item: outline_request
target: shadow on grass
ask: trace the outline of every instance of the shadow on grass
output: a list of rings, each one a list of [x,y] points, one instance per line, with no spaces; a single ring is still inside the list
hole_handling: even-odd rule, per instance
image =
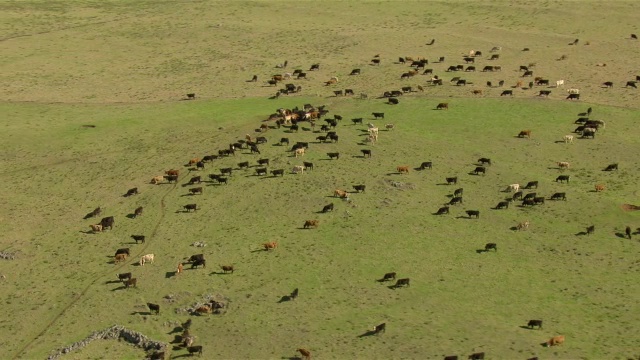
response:
[[[134,219],[136,218],[135,214],[131,213],[129,214],[128,214],[125,216],[129,219]]]
[[[576,232],[575,236],[582,236],[587,235],[587,232],[582,231],[577,233]]]
[[[291,301],[293,300],[289,295],[285,295],[283,296],[282,296],[280,300],[279,299],[278,303],[282,303]]]
[[[527,330],[538,330],[540,329],[536,329],[532,327],[527,327],[529,326],[521,325],[523,326],[519,326],[519,328]]]
[[[359,338],[366,337],[368,337],[376,334],[376,332],[372,330],[369,330],[364,333],[360,335],[358,335]]]
[[[177,271],[170,271],[165,273],[165,278],[168,279],[174,277],[175,275],[176,277]]]
[[[85,231],[81,230],[78,232],[85,234],[95,234],[95,232],[91,231],[93,230]]]

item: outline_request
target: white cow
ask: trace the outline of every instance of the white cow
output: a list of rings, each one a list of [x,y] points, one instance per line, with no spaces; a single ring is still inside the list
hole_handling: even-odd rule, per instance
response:
[[[508,185],[507,189],[508,191],[512,191],[517,192],[519,190],[520,186],[519,184],[511,184],[509,185]]]
[[[573,135],[565,135],[563,138],[564,142],[567,143],[573,143],[574,137]]]
[[[143,266],[146,262],[150,262],[153,263],[154,261],[154,254],[146,254],[140,258],[140,263],[139,261],[140,266]]]
[[[568,162],[558,162],[557,164],[560,169],[568,169],[570,167],[570,163]]]
[[[298,165],[293,167],[292,172],[295,174],[299,173],[303,174],[305,169],[305,167],[301,165]]]
[[[517,225],[517,229],[520,230],[525,230],[529,228],[530,223],[527,219],[527,221],[522,222]]]
[[[378,128],[376,127],[372,127],[374,128],[369,128],[368,130],[370,135],[378,135]]]
[[[580,93],[579,89],[575,88],[572,88],[567,90],[567,92],[570,94],[578,94]]]
[[[368,123],[367,125],[369,129],[377,127],[372,123]]]
[[[302,156],[305,154],[305,148],[299,148],[295,150],[295,157],[297,158],[299,155]]]
[[[560,80],[556,81],[556,88],[562,86],[564,86],[564,80]]]

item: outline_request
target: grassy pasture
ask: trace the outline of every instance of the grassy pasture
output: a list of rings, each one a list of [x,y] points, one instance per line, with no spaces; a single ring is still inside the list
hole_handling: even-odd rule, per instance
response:
[[[0,262],[5,313],[0,322],[0,358],[43,358],[50,351],[117,322],[161,341],[171,341],[174,323],[189,317],[173,310],[190,306],[207,294],[221,294],[232,300],[226,316],[194,317],[193,332],[209,358],[290,358],[297,347],[309,347],[315,356],[337,358],[430,358],[481,351],[498,358],[621,358],[636,355],[640,340],[634,330],[638,320],[638,243],[615,236],[628,224],[638,224],[638,214],[622,212],[621,203],[638,203],[638,92],[617,86],[638,65],[627,33],[637,32],[633,2],[545,4],[456,3],[368,3],[220,2],[15,2],[3,4],[3,42],[11,56],[3,60],[2,119],[2,180],[5,185],[0,208],[1,249],[18,252],[18,260]],[[212,153],[250,132],[274,109],[310,103],[326,106],[346,119],[338,126],[339,144],[313,144],[303,159],[315,163],[316,170],[297,176],[257,178],[252,170],[235,172],[228,186],[206,184],[203,196],[186,196],[188,175],[177,185],[148,185],[149,179],[194,157]],[[350,88],[374,97],[383,91],[425,83],[425,76],[404,84],[398,77],[407,68],[392,62],[405,55],[452,59],[432,66],[446,85],[403,97],[395,108],[377,100],[336,99],[321,83],[336,74],[342,81],[335,89]],[[505,79],[508,85],[518,81],[517,65],[537,61],[536,74],[568,81],[568,87],[578,86],[589,103],[557,101],[565,92],[554,89],[550,100],[533,98],[531,90],[516,90],[516,99],[495,98],[501,89],[485,89],[484,82]],[[281,137],[313,142],[318,135],[304,130],[297,134],[272,129],[260,156],[244,154],[214,162],[204,173],[268,156],[273,170],[302,163],[274,143]],[[570,200],[528,209],[491,210],[504,196],[505,185],[539,179],[541,196],[565,190]],[[320,62],[322,70],[301,81],[304,95],[268,101],[276,89],[261,84],[285,58],[293,69]],[[469,49],[487,50],[501,44],[503,74],[444,73]],[[577,140],[572,146],[556,142],[575,128],[572,121],[591,104],[595,118],[607,120],[607,128],[593,140]],[[350,125],[350,117],[370,118],[373,111],[386,112],[386,122],[397,124],[395,131],[382,131],[377,146],[359,146],[365,127]],[[142,354],[123,345],[94,344],[70,358],[139,358]],[[99,205],[117,220],[113,231],[91,235],[82,215]],[[132,262],[113,266],[110,256],[122,246],[131,246],[136,258],[145,253],[156,253],[156,264],[137,267]],[[170,277],[180,259],[204,251],[209,267]],[[465,188],[465,203],[443,217],[432,216],[457,186]],[[411,288],[392,290],[374,280],[389,270],[411,278]],[[351,195],[351,204],[330,197],[334,189],[366,183],[367,193]],[[402,176],[394,174],[396,165],[416,165],[432,159],[435,169]],[[139,280],[139,289],[120,290],[114,274],[131,270]],[[555,161],[571,161],[571,184],[555,184]],[[495,161],[485,177],[468,174],[483,155]],[[556,333],[568,336],[566,345],[546,350],[538,344]],[[372,325],[387,321],[388,332],[380,337],[358,337]],[[451,76],[462,76],[476,83],[475,87],[454,87],[446,83]],[[518,328],[533,318],[545,319],[543,332]],[[308,23],[278,14],[313,13],[320,20]],[[144,315],[146,302],[161,303],[161,316]],[[276,303],[297,286],[302,294],[296,302]],[[509,228],[528,218],[532,223],[531,231],[516,233]],[[255,251],[262,242],[274,240],[281,246],[273,252]],[[487,242],[498,242],[499,253],[475,253]],[[187,203],[197,202],[201,210],[191,214],[175,212]],[[236,264],[235,275],[217,275],[220,264]],[[305,219],[320,219],[319,229],[300,230]],[[460,218],[468,208],[482,211],[480,220]],[[130,234],[148,235],[146,245],[131,245]],[[193,90],[204,100],[172,102]],[[452,175],[460,176],[460,186],[438,185]],[[521,129],[533,129],[532,140],[514,138]],[[330,201],[337,205],[334,213],[315,214]],[[614,161],[622,167],[616,174],[600,171]],[[384,59],[379,68],[367,65],[376,52]],[[593,223],[597,230],[593,236],[575,235]],[[138,206],[146,207],[139,219],[125,218]],[[469,98],[471,88],[487,90],[486,97]],[[125,199],[122,194],[136,185],[142,193]],[[450,111],[432,110],[442,100],[451,103]],[[358,158],[363,147],[373,149],[372,159]],[[341,160],[327,161],[328,151],[341,151]],[[591,193],[594,183],[606,183],[604,193]],[[566,46],[577,36],[592,45]],[[617,82],[612,90],[598,88],[606,79]],[[360,77],[345,76],[355,66],[364,69]],[[258,84],[244,83],[255,73],[262,79]],[[204,250],[189,246],[196,241],[206,241]],[[438,40],[432,49],[423,45],[433,37]],[[563,63],[553,60],[564,53],[570,58]],[[169,293],[175,296],[173,304],[161,299]]]

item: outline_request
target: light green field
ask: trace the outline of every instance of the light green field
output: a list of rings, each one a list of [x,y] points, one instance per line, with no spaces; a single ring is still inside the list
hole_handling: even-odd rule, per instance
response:
[[[0,251],[16,252],[17,260],[0,260],[0,292],[5,307],[0,322],[0,358],[37,359],[111,325],[120,324],[160,341],[171,342],[175,323],[193,318],[192,330],[207,359],[292,358],[300,346],[311,350],[314,358],[384,359],[393,358],[432,359],[484,351],[488,358],[624,359],[639,355],[639,241],[619,237],[625,226],[640,227],[638,214],[620,209],[626,203],[639,205],[640,107],[637,90],[621,87],[636,76],[638,43],[628,39],[639,19],[633,2],[502,3],[498,2],[71,2],[29,2],[0,3],[2,45],[9,55],[2,60],[0,163],[5,190],[0,197]],[[303,129],[297,134],[270,128],[261,156],[242,153],[213,162],[199,172],[183,166],[189,159],[215,153],[255,130],[274,110],[306,104],[326,105],[330,113],[342,115],[339,144],[316,144],[317,133]],[[566,89],[553,89],[549,99],[536,98],[537,90],[514,89],[515,98],[498,97],[503,88],[485,88],[486,80],[514,85],[519,79],[518,66],[536,62],[534,74],[581,89],[582,102],[565,101]],[[568,200],[528,208],[490,209],[510,194],[501,191],[509,184],[539,180],[539,197],[566,191]],[[408,66],[393,63],[401,56],[447,57],[447,61],[428,65],[446,81],[443,87],[427,87],[428,75],[400,81]],[[310,79],[289,81],[304,88],[301,94],[268,99],[278,89],[264,83],[271,75],[309,66],[320,62],[321,71],[307,73]],[[97,343],[65,357],[78,359],[141,358],[144,352],[114,341]],[[578,126],[572,123],[590,106],[607,125],[591,140],[577,139],[571,145],[559,141]],[[228,186],[203,183],[204,195],[188,196],[188,178],[213,173],[249,160],[253,168],[234,172]],[[181,312],[212,293],[231,299],[225,315],[193,316]],[[483,51],[475,66],[502,65],[501,73],[446,73],[470,48]],[[98,205],[116,220],[114,230],[89,235],[89,221],[81,218]],[[381,131],[379,144],[361,146],[367,125],[351,125],[356,116],[382,127],[394,123],[395,131]],[[421,84],[426,92],[403,95],[396,107],[376,98],[381,92]],[[181,259],[204,252],[208,267],[171,277]],[[445,216],[432,215],[458,186],[464,188],[464,203]],[[411,287],[394,290],[374,281],[390,270],[411,279]],[[312,142],[303,160],[292,157],[286,146],[275,145],[281,137]],[[270,158],[271,169],[286,169],[284,178],[254,176],[258,158]],[[148,180],[172,168],[181,168],[180,184],[151,185]],[[351,191],[355,184],[367,184],[366,193],[352,194],[349,203],[331,196],[336,188]],[[558,161],[570,161],[571,184],[556,183]],[[122,290],[115,274],[132,271],[139,288]],[[114,266],[111,255],[119,247],[132,247],[133,259]],[[367,100],[333,97],[333,90],[348,88],[370,95]],[[493,159],[486,176],[469,175],[481,156]],[[560,333],[568,338],[564,345],[549,350],[539,344]],[[297,176],[289,171],[304,160],[313,162],[316,169]],[[388,323],[385,335],[358,337],[380,322]],[[529,319],[544,319],[544,330],[521,329]],[[464,87],[451,86],[447,80],[458,75],[476,84]],[[156,263],[137,267],[140,254],[155,253]],[[502,46],[499,63],[487,60],[491,46]],[[160,316],[146,315],[146,302],[161,304]],[[275,252],[256,251],[266,240],[279,242]],[[293,302],[277,303],[297,286],[301,296]],[[511,228],[524,219],[532,221],[529,231],[515,232]],[[236,273],[221,276],[218,265],[235,264]],[[477,253],[488,242],[498,243],[499,252]],[[309,219],[320,219],[319,229],[300,229]],[[422,161],[434,161],[433,170],[413,171]],[[133,245],[131,234],[147,235],[145,245]],[[441,185],[448,176],[459,176],[459,186]],[[523,129],[532,129],[532,140],[514,137]],[[180,212],[187,203],[198,203],[197,213]],[[464,210],[481,210],[480,219],[467,219]],[[408,176],[394,173],[398,165],[411,165]],[[337,209],[330,214],[316,213],[332,201]],[[135,220],[126,217],[141,205],[145,213]],[[611,162],[621,164],[618,172],[600,171]],[[132,186],[141,190],[137,197],[121,197]],[[450,111],[433,111],[438,102],[449,102]],[[198,93],[196,101],[180,101],[188,91]],[[337,86],[322,86],[333,75],[341,79]],[[371,159],[360,158],[363,147],[374,151]],[[328,160],[326,152],[340,151],[340,160]],[[380,54],[381,66],[368,65],[374,54]],[[371,112],[385,112],[385,120],[372,120]],[[595,235],[576,235],[595,224]],[[599,87],[607,80],[616,82],[613,90]],[[592,191],[598,182],[608,186],[602,193]],[[360,76],[347,76],[353,67],[363,69]],[[471,89],[482,89],[485,95],[473,98]],[[190,246],[198,240],[208,243],[204,249]],[[273,68],[288,59],[288,70]],[[180,349],[170,351],[173,357],[188,354]],[[245,82],[257,73],[259,83]],[[579,46],[566,45],[578,36]]]

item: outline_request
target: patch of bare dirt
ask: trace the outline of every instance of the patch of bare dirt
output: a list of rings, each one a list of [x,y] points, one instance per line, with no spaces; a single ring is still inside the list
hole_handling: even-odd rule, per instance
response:
[[[640,210],[640,206],[628,204],[624,204],[621,206],[623,210],[628,211],[636,210]]]

